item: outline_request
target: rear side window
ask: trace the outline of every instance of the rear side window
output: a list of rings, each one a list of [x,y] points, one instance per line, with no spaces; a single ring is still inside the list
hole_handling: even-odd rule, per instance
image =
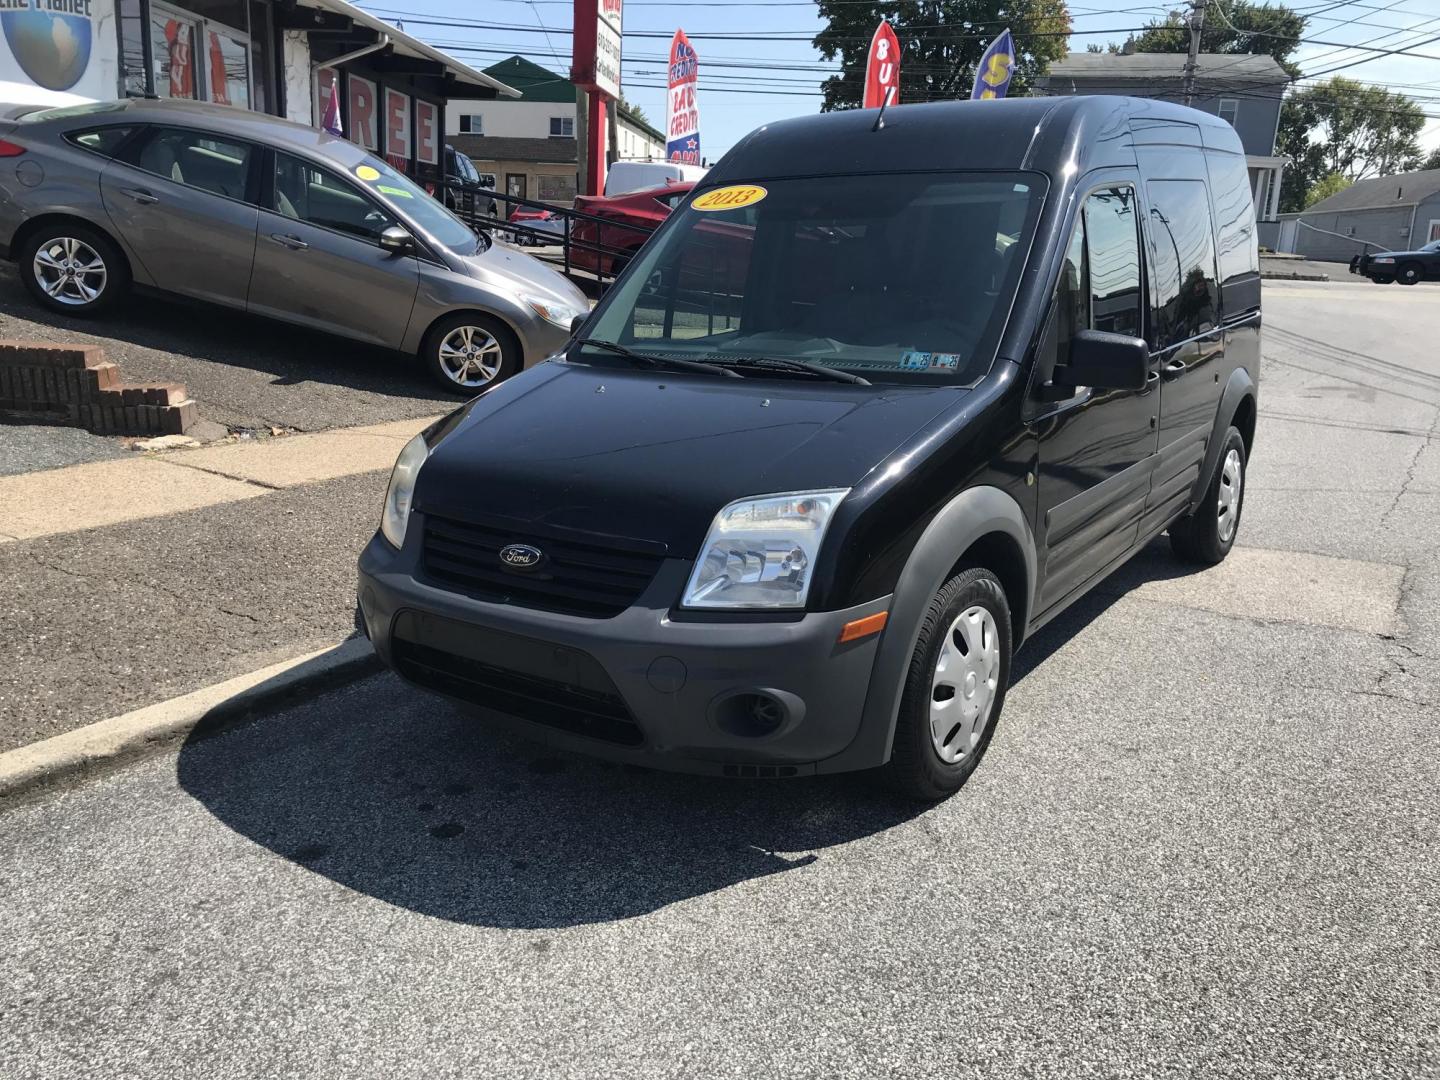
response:
[[[111,126],[66,132],[64,138],[74,145],[108,157],[113,157],[120,146],[129,135],[133,129],[127,126]]]
[[[1204,182],[1185,180],[1152,181],[1147,185],[1150,207],[1146,225],[1153,268],[1154,348],[1164,349],[1210,331],[1218,321],[1216,266],[1209,197]]]
[[[182,184],[236,200],[245,200],[253,146],[203,132],[184,129],[162,129],[155,132],[140,149],[135,161],[137,168]]]
[[[1218,268],[1226,317],[1231,317],[1259,304],[1259,265],[1252,192],[1244,159],[1237,155],[1211,155],[1208,160],[1216,219]]]

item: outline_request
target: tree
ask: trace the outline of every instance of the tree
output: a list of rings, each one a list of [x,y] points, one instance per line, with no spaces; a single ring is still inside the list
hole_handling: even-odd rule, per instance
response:
[[[1299,46],[1308,21],[1306,17],[1286,7],[1236,1],[1223,10],[1215,3],[1208,8],[1199,49],[1205,53],[1271,55],[1293,79],[1299,76],[1301,70],[1289,58]],[[1185,22],[1187,16],[1173,13],[1164,20],[1152,21],[1135,40],[1135,51],[1142,52],[1187,53],[1191,36]]]
[[[1304,205],[1307,209],[1319,202],[1348,188],[1352,182],[1339,173],[1329,173],[1309,188],[1304,197]]]
[[[1440,169],[1440,147],[1435,148],[1428,156],[1421,164],[1419,168],[1427,170],[1435,170]]]
[[[900,103],[968,98],[979,61],[990,41],[1008,26],[1012,30],[1018,55],[1008,95],[1023,95],[1037,76],[1044,74],[1050,63],[1066,55],[1070,20],[1064,0],[879,0],[870,3],[848,0],[817,0],[820,16],[829,23],[813,40],[825,60],[842,59],[842,74],[828,77],[823,84],[823,112],[860,106],[863,96],[865,69],[870,40],[881,18],[889,20],[901,44]]]

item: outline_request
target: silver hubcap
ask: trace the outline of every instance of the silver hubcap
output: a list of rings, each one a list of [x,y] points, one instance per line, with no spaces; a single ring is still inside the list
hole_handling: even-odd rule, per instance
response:
[[[101,256],[86,243],[71,237],[55,237],[37,250],[33,260],[33,270],[36,280],[47,295],[61,303],[69,305],[80,305],[92,302],[100,296],[106,286],[109,274]]]
[[[499,373],[503,358],[500,343],[480,327],[460,326],[446,335],[439,346],[439,359],[446,376],[458,385],[469,387],[483,386],[495,379]]]
[[[1230,449],[1227,454],[1222,465],[1218,495],[1218,528],[1220,540],[1229,542],[1237,528],[1242,496],[1243,472],[1240,455],[1237,449]]]
[[[991,612],[977,605],[966,609],[950,626],[942,643],[933,677],[930,713],[932,741],[937,754],[948,763],[962,762],[973,753],[980,743],[991,717],[998,687],[1000,668],[1000,645],[997,627]]]

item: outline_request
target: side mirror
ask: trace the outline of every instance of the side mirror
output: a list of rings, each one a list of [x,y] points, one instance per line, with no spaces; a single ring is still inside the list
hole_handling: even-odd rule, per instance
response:
[[[588,315],[577,315],[572,320],[570,326],[570,333],[572,337],[578,334],[588,317]]]
[[[398,226],[390,226],[379,233],[378,242],[381,247],[393,253],[405,253],[413,250],[415,245],[414,239],[408,231]]]
[[[1068,388],[1083,387],[1111,390],[1142,390],[1147,385],[1150,363],[1150,352],[1147,344],[1143,339],[1102,331],[1082,330],[1075,333],[1070,344],[1068,364],[1056,367],[1052,380],[1054,385]]]

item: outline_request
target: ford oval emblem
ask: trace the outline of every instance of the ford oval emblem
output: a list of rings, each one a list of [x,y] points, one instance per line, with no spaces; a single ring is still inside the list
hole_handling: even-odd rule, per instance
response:
[[[543,551],[528,544],[508,544],[499,551],[499,559],[503,566],[512,570],[527,571],[537,568],[543,561],[545,557]]]

